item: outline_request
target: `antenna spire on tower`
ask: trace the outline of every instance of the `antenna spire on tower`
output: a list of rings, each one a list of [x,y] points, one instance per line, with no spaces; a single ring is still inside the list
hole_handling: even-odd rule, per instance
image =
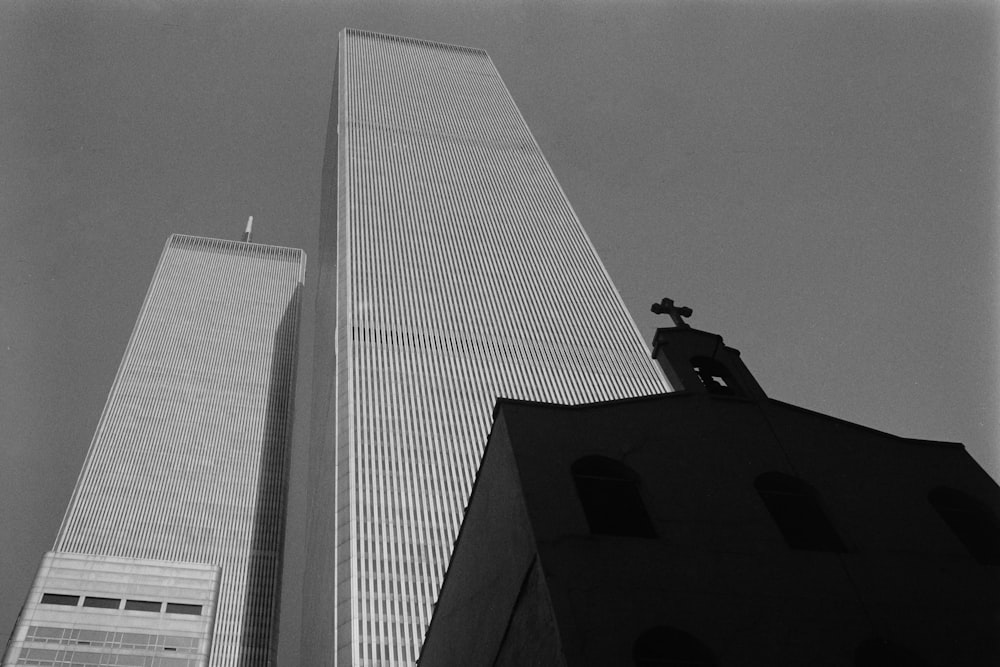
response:
[[[246,227],[245,231],[242,236],[241,241],[247,243],[251,242],[251,236],[252,230],[253,216],[249,216]]]

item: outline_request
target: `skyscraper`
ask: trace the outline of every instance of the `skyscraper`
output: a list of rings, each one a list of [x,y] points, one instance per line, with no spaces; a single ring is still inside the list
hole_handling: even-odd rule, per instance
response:
[[[6,652],[3,665],[99,664],[156,667],[271,665],[276,648],[278,604],[300,294],[305,261],[302,250],[173,234],[167,241],[105,406],[54,547],[43,560]]]
[[[341,32],[323,175],[310,492],[310,522],[303,618],[303,665],[411,665],[415,660],[463,513],[498,397],[579,404],[669,391],[552,172],[487,54],[480,50],[352,30]]]

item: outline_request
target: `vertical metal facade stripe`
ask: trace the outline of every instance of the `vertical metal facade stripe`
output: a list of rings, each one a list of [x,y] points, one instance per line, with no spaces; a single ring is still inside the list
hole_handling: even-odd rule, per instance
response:
[[[278,603],[301,288],[306,260],[302,250],[173,234],[165,246],[111,390],[55,544],[55,551],[220,565],[222,572],[211,666],[272,665],[276,651]]]
[[[365,667],[413,664],[450,555],[498,397],[577,403],[660,393],[671,389],[656,368],[594,249],[490,59],[483,51],[348,29],[340,35],[336,88],[325,159],[323,208],[316,368],[335,372],[335,383],[319,376],[314,393],[310,533],[303,623],[303,664]],[[314,583],[331,581],[328,568],[335,567],[332,585],[319,591]]]

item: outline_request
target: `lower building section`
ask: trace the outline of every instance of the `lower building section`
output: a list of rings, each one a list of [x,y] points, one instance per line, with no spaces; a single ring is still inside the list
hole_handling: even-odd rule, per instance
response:
[[[44,557],[3,658],[3,667],[18,665],[70,666],[77,665],[148,667],[203,667],[209,661],[221,570],[213,565],[54,552],[49,552]]]
[[[418,667],[583,667],[677,665],[708,667],[892,667],[994,667],[1000,663],[1000,489],[960,445],[895,437],[753,394],[711,392],[707,381],[704,390],[574,407],[502,400],[422,650]],[[734,372],[723,387],[748,387]]]

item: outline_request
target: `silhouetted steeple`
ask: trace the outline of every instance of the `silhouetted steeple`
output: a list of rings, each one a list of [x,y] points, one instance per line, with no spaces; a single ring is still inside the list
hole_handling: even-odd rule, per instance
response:
[[[692,316],[692,308],[675,306],[673,300],[666,298],[650,307],[653,313],[670,315],[674,322],[674,327],[658,328],[653,339],[653,356],[659,363],[674,389],[678,390],[755,399],[764,399],[766,395],[742,361],[738,350],[726,346],[721,336],[691,328],[682,318]]]

